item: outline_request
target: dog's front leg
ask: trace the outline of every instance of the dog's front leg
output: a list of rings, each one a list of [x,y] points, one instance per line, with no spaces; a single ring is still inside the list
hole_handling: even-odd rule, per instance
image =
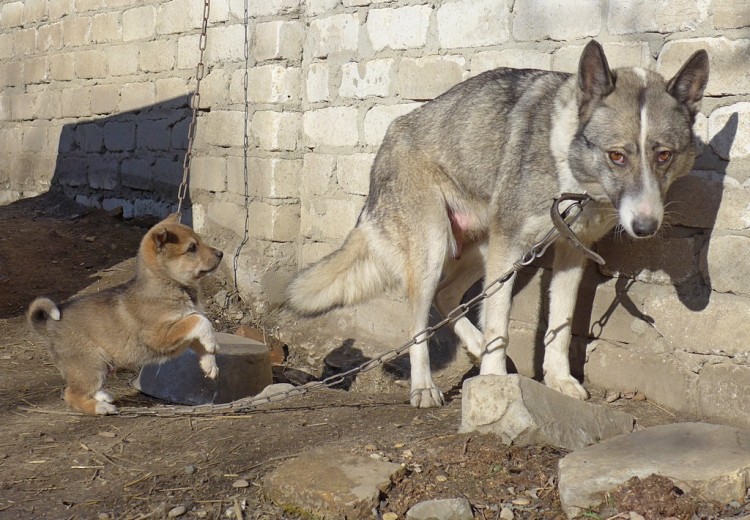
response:
[[[201,369],[208,378],[215,379],[218,375],[218,367],[216,363],[215,355],[219,349],[211,323],[206,317],[195,312],[173,323],[163,341],[168,345],[176,345],[178,351],[180,345],[190,346],[199,356]]]
[[[585,257],[561,240],[556,243],[552,278],[550,286],[550,312],[548,329],[544,337],[545,351],[543,367],[545,385],[566,395],[583,400],[588,399],[588,393],[578,381],[570,374],[569,349],[572,334],[571,327],[578,291],[585,266]]]

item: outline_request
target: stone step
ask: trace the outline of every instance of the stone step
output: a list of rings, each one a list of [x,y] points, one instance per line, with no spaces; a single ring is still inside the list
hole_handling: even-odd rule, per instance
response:
[[[727,426],[699,423],[680,423],[653,427],[627,435],[619,436],[569,454],[559,462],[559,488],[561,504],[569,519],[602,502],[605,493],[613,490],[633,477],[645,478],[653,474],[666,476],[684,491],[694,493],[704,499],[726,504],[734,500],[744,502],[750,479],[750,431]]]

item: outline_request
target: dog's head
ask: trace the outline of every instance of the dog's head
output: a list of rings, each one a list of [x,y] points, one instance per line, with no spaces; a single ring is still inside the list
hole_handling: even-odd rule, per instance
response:
[[[640,68],[625,68],[610,70],[602,47],[592,40],[585,48],[580,60],[577,78],[577,93],[579,126],[570,148],[569,163],[574,176],[594,199],[610,202],[617,210],[620,223],[630,236],[641,238],[652,236],[660,227],[664,213],[664,199],[669,185],[677,178],[689,172],[696,157],[692,128],[708,79],[708,55],[703,49],[695,52],[671,80],[667,81],[657,73]]]
[[[189,227],[180,223],[176,214],[173,214],[151,228],[142,240],[139,252],[139,261],[143,267],[163,278],[174,281],[183,286],[195,286],[202,277],[214,271],[219,265],[223,255],[222,251],[209,246]]]

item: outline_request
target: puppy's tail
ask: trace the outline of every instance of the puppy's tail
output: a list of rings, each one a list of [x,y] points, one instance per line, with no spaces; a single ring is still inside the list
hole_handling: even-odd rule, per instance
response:
[[[340,249],[335,251],[304,270],[291,282],[287,290],[287,306],[298,314],[310,316],[321,314],[337,307],[352,305],[363,301],[386,289],[393,281],[393,277],[385,265],[372,255],[365,233],[361,227],[353,229]]]
[[[30,325],[37,333],[44,334],[46,331],[46,325],[49,320],[59,321],[61,317],[60,311],[56,304],[51,299],[42,297],[34,300],[30,305],[27,314],[27,318]]]

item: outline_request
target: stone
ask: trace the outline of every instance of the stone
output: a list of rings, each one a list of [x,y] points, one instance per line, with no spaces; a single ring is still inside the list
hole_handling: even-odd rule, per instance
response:
[[[469,501],[465,498],[458,498],[454,499],[442,499],[419,502],[409,509],[406,515],[406,520],[471,520],[474,518]]]
[[[177,518],[184,515],[187,511],[187,508],[183,505],[179,505],[169,510],[167,514],[168,518]]]
[[[463,57],[457,56],[426,56],[419,58],[402,58],[399,66],[397,80],[397,91],[402,98],[417,100],[427,100],[438,96],[464,79],[464,73],[465,61]]]
[[[713,0],[712,5],[714,25],[719,29],[729,29],[750,27],[750,10],[746,8],[747,4],[742,0]]]
[[[519,375],[477,376],[466,380],[463,386],[461,432],[477,431],[481,433],[493,433],[499,436],[503,443],[523,446],[535,444],[542,444],[572,450],[579,449],[602,440],[633,431],[635,420],[631,415],[600,405],[593,404],[568,397],[533,380]]]
[[[156,72],[154,73],[169,71],[174,68],[175,60],[175,45],[174,41],[168,40],[157,40],[139,44],[139,61],[141,72]]]
[[[332,53],[347,51],[356,51],[358,47],[359,35],[359,21],[356,13],[350,14],[339,14],[323,18],[316,19],[311,22],[307,37],[307,46],[310,50],[313,57],[323,58]]]
[[[207,45],[205,53],[205,59],[209,64],[223,65],[228,62],[236,61],[244,56],[244,26],[240,24],[225,26],[213,27],[208,30],[207,41]]]
[[[268,385],[272,383],[272,373],[267,349],[264,344],[247,338],[225,333],[215,333],[220,350],[215,359],[220,370],[216,380],[206,378],[200,368],[197,356],[191,349],[187,349],[182,355],[161,364],[144,366],[133,384],[138,390],[154,397],[173,403],[191,405],[224,403],[257,394]]]
[[[750,237],[739,235],[721,235],[712,237],[708,242],[704,277],[710,281],[712,290],[725,293],[741,294],[750,297],[750,278],[743,271],[736,269],[737,259],[750,257]]]
[[[308,67],[305,85],[305,89],[307,101],[311,103],[326,101],[330,98],[329,83],[329,66],[325,63],[313,63]]]
[[[123,41],[129,41],[143,39],[153,36],[155,34],[156,18],[156,10],[154,6],[150,5],[146,5],[124,11],[122,15],[122,33]]]
[[[383,139],[388,128],[393,120],[412,111],[421,105],[421,103],[407,103],[403,104],[374,106],[365,114],[364,129],[364,133],[366,144],[373,146],[379,146]]]
[[[679,423],[652,427],[627,435],[622,435],[566,455],[559,463],[559,488],[561,504],[569,518],[575,517],[603,500],[605,493],[621,485],[634,476],[642,479],[654,474],[665,475],[684,491],[724,504],[733,500],[744,501],[747,488],[750,484],[750,432],[727,426],[696,423]]]
[[[153,105],[155,101],[155,84],[148,82],[142,83],[127,83],[122,86],[120,93],[120,111],[123,112],[139,109]]]
[[[273,22],[259,23],[256,27],[256,34],[254,54],[257,61],[282,59],[297,60],[301,60],[302,50],[302,45],[304,38],[304,27],[302,23],[297,21],[271,21]]]
[[[697,398],[697,414],[711,421],[743,428],[750,429],[750,402],[746,397],[750,383],[750,367],[746,365],[727,363],[707,364],[701,369],[695,391]]]
[[[711,148],[723,159],[729,161],[750,158],[750,102],[741,102],[715,109],[709,116],[708,125],[710,144]]]
[[[251,136],[256,138],[258,143],[262,149],[270,151],[294,151],[298,143],[302,119],[302,114],[294,112],[258,111],[254,115],[250,126]]]
[[[295,386],[289,383],[275,383],[267,386],[259,393],[254,397],[258,399],[267,398],[271,402],[282,400],[286,399],[287,394],[295,389]]]
[[[358,63],[352,62],[342,64],[342,79],[339,91],[340,96],[347,98],[356,98],[363,99],[371,96],[384,97],[388,96],[390,88],[390,78],[394,60],[389,58],[366,61]]]
[[[370,170],[374,160],[375,154],[358,153],[350,155],[339,155],[337,163],[337,182],[347,193],[359,195],[367,195],[369,190]]]
[[[303,512],[310,516],[330,519],[361,518],[370,517],[372,508],[379,504],[379,497],[404,470],[399,464],[375,460],[369,457],[352,454],[346,450],[326,448],[305,453],[292,460],[285,462],[263,479],[262,486],[265,495],[280,507],[290,510]]]
[[[342,107],[336,106],[307,111],[303,115],[303,132],[308,146],[312,148],[328,147],[356,146],[359,141],[357,121],[359,110],[354,107]]]
[[[343,199],[322,197],[303,201],[300,223],[302,235],[320,241],[333,241],[340,240],[347,236],[355,224],[364,201],[354,197]]]
[[[285,67],[275,64],[250,68],[249,74],[249,101],[256,103],[282,103],[298,101],[301,94],[301,68]]]

